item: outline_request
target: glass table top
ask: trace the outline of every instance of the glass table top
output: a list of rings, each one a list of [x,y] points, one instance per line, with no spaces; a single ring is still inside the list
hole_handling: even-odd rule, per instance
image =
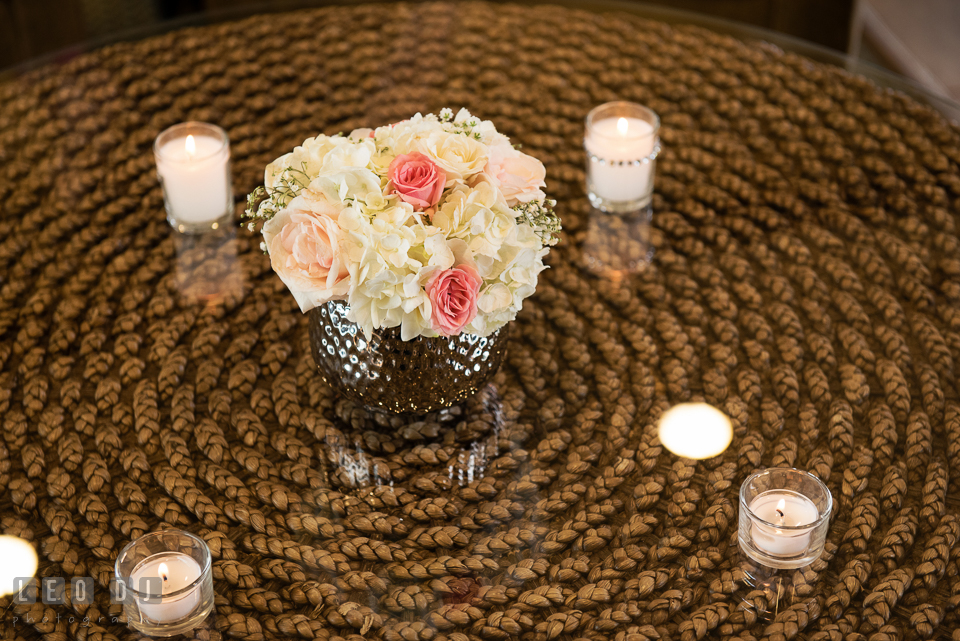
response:
[[[4,629],[26,638],[134,637],[105,591],[122,545],[152,530],[183,528],[203,538],[211,550],[216,612],[195,637],[432,640],[568,639],[833,638],[880,633],[945,638],[956,627],[959,412],[955,363],[960,357],[959,133],[935,108],[779,43],[644,15],[478,3],[334,6],[268,14],[138,38],[16,73],[0,84],[0,530],[37,548],[40,577],[94,577],[94,604],[0,603]],[[260,236],[239,226],[198,237],[178,235],[167,225],[151,147],[159,131],[191,118],[217,123],[230,133],[236,202],[262,182],[264,165],[316,132],[336,133],[460,105],[485,116],[542,161],[566,231],[536,289],[511,327],[507,356],[493,382],[465,404],[419,417],[384,415],[339,398],[316,371],[306,320],[259,248]],[[771,595],[744,592],[738,545],[738,487],[762,467],[798,467],[823,479],[836,502],[824,552],[781,608],[763,609]],[[592,211],[584,187],[583,119],[591,107],[617,98],[645,103],[663,120],[651,223]],[[680,459],[663,448],[656,429],[661,414],[681,402],[707,402],[730,416],[734,439],[723,455],[703,461]]]

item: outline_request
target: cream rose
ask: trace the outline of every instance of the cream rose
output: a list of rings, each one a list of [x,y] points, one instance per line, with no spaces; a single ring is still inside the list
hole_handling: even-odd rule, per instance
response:
[[[433,132],[423,139],[415,143],[419,151],[433,159],[446,175],[448,187],[457,182],[464,182],[483,171],[488,159],[487,147],[477,140],[462,134],[445,132],[441,130]]]
[[[287,208],[278,213],[263,226],[263,233],[273,269],[295,297],[303,313],[334,298],[346,296],[349,286],[347,266],[342,259],[340,247],[341,233],[336,220],[327,214],[304,209]]]

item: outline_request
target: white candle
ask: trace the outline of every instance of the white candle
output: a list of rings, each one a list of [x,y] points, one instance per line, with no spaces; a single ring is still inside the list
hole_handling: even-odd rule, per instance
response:
[[[657,140],[652,124],[642,119],[630,117],[615,117],[593,122],[586,133],[585,146],[588,153],[606,162],[590,162],[590,189],[599,197],[609,201],[624,202],[639,200],[651,194],[654,166],[653,162],[639,163],[631,162],[646,158],[653,153]],[[628,161],[622,165],[616,161]]]
[[[163,133],[158,139],[155,152],[158,173],[162,181],[168,213],[179,223],[198,224],[216,221],[232,211],[232,192],[228,167],[230,152],[226,135],[218,128],[200,123],[188,125],[179,125]]]
[[[25,583],[16,579],[29,579],[35,575],[38,565],[38,557],[35,549],[29,542],[17,537],[2,534],[0,538],[0,597],[14,594],[24,587]]]
[[[193,584],[200,577],[201,571],[200,565],[188,555],[176,552],[169,552],[148,557],[135,569],[131,576],[132,586],[134,590],[155,595],[156,582],[144,581],[144,579],[159,577],[163,596],[158,600],[152,598],[148,600],[140,599],[139,607],[142,614],[157,622],[170,622],[182,619],[190,615],[199,605],[201,584],[195,585],[193,589],[181,594],[167,597]]]
[[[750,512],[770,525],[754,522],[750,531],[754,546],[770,555],[788,557],[803,553],[809,545],[813,525],[820,516],[816,505],[804,495],[788,490],[769,490],[757,496],[750,504]],[[808,528],[801,527],[809,524]]]

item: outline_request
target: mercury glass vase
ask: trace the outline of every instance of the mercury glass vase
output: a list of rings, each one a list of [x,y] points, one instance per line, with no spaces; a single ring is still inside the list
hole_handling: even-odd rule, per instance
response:
[[[421,414],[451,406],[467,399],[481,389],[498,370],[506,350],[508,325],[486,337],[466,333],[455,336],[430,338],[420,337],[407,341],[401,340],[399,328],[376,330],[368,341],[359,326],[347,319],[348,304],[332,301],[309,311],[309,329],[312,351],[320,373],[324,380],[342,395],[372,410]]]

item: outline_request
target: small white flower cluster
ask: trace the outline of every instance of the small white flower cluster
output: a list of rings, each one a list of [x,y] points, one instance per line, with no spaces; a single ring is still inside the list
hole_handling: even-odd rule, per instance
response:
[[[524,299],[534,292],[549,246],[556,243],[559,224],[543,192],[545,172],[540,161],[516,150],[491,122],[478,119],[464,109],[455,115],[447,108],[438,115],[420,116],[374,130],[357,130],[348,135],[312,137],[265,168],[265,186],[250,196],[249,217],[263,220],[264,246],[273,266],[305,312],[332,299],[348,301],[351,319],[369,336],[378,328],[400,327],[402,338],[470,333],[486,336],[516,317]]]

